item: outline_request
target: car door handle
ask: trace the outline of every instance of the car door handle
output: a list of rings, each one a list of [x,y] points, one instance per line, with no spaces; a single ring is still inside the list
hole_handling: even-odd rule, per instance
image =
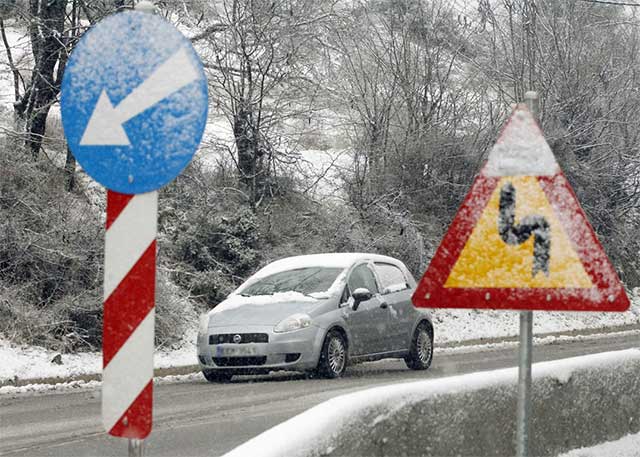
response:
[[[388,303],[384,302],[383,301],[380,305],[380,308],[385,309],[389,308],[388,307]]]

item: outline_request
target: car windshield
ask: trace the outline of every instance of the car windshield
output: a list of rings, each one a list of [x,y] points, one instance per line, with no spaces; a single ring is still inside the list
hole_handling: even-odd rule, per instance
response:
[[[341,268],[309,267],[280,272],[262,278],[251,284],[238,293],[243,296],[270,295],[280,292],[287,292],[291,291],[298,292],[307,295],[314,293],[318,293],[327,291],[336,279],[342,270]]]

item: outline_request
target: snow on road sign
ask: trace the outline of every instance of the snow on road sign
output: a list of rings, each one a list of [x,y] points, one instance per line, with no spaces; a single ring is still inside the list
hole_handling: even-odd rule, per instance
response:
[[[150,433],[152,426],[152,408],[155,296],[156,241],[158,189],[175,178],[190,161],[200,142],[206,121],[208,105],[207,83],[200,60],[188,40],[169,23],[155,15],[128,10],[106,18],[87,32],[76,46],[65,69],[61,99],[62,121],[69,146],[87,174],[108,188],[104,280],[102,420],[106,430],[113,436],[143,439]]]
[[[170,24],[159,16],[135,11],[128,11],[107,17],[87,32],[76,46],[67,63],[62,86],[61,105],[63,125],[69,146],[79,162],[88,174],[109,189],[126,194],[138,194],[158,189],[174,179],[190,161],[200,142],[206,122],[208,106],[207,81],[199,58],[188,40]]]
[[[412,297],[414,304],[419,307],[602,311],[625,311],[630,305],[620,280],[607,257],[535,120],[525,105],[518,105],[513,111],[489,157],[460,208]]]

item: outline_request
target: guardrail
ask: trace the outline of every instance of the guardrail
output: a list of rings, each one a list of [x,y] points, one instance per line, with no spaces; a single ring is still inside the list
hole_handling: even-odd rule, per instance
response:
[[[319,405],[267,431],[230,452],[227,457],[246,455],[277,456],[379,456],[412,455],[454,456],[501,456],[515,455],[517,377],[517,368],[500,370],[380,387],[337,397]],[[537,364],[533,365],[533,413],[531,427],[530,455],[551,456],[576,448],[613,440],[640,431],[640,349],[630,349]]]

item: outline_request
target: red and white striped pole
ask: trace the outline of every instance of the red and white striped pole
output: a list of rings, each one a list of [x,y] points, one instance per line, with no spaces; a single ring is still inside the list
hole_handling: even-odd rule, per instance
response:
[[[191,160],[199,145],[206,125],[208,106],[207,80],[202,63],[190,41],[167,21],[155,15],[139,12],[156,10],[149,0],[141,0],[133,11],[123,11],[103,19],[84,34],[65,68],[61,96],[62,118],[69,147],[87,173],[108,189],[104,272],[103,358],[102,416],[105,429],[112,436],[129,438],[129,455],[143,455],[143,440],[151,433],[152,424],[156,249],[158,190],[176,178]],[[158,36],[163,37],[163,46],[157,47]]]
[[[152,401],[155,301],[156,242],[158,191],[134,195],[123,194],[109,190],[107,194],[107,212],[105,246],[104,287],[102,416],[105,428],[110,435],[140,440],[149,435],[152,427]]]

